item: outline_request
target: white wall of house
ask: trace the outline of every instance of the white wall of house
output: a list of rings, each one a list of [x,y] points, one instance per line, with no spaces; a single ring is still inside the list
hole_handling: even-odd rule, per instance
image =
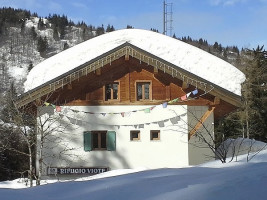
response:
[[[57,118],[61,122],[50,127],[57,127],[46,139],[53,138],[45,143],[44,157],[45,167],[109,167],[110,169],[133,168],[145,167],[150,168],[177,167],[188,166],[189,161],[188,148],[188,143],[187,106],[168,105],[166,109],[160,105],[155,107],[150,113],[146,113],[140,109],[152,107],[146,105],[142,106],[92,106],[62,107],[62,112],[55,112],[50,118]],[[83,135],[85,131],[96,131],[99,130],[116,131],[116,151],[84,151],[84,140]],[[130,141],[130,130],[140,130],[140,141]],[[160,140],[150,141],[150,130],[160,130]],[[117,114],[109,114],[112,113],[119,113],[126,112],[124,116]],[[84,112],[103,113],[107,114],[89,114]],[[129,112],[129,111],[139,110],[138,112]],[[56,132],[57,128],[61,131]],[[80,112],[71,111],[76,110]]]

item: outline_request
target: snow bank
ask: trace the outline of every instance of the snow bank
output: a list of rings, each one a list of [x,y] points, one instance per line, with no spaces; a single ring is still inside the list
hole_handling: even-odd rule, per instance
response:
[[[218,147],[218,151],[222,152],[225,151],[227,152],[226,157],[227,155],[227,158],[232,157],[239,156],[237,155],[242,155],[255,152],[260,151],[264,149],[267,149],[267,144],[263,142],[254,140],[254,139],[243,138],[239,138],[235,139],[228,138],[227,140]]]
[[[1,189],[0,194],[2,199],[9,200],[23,199],[32,200],[60,200],[58,199],[71,200],[76,199],[83,200],[92,199],[97,200],[114,199],[118,200],[122,199],[133,200],[163,200],[161,199],[175,200],[179,199],[186,200],[198,199],[199,200],[219,200],[254,199],[261,200],[266,199],[267,171],[267,149],[258,154],[248,163],[242,159],[238,162],[234,162],[222,164],[218,168],[216,162],[210,162],[209,165],[178,169],[163,169],[147,170],[131,173],[135,170],[118,170],[105,173],[98,175],[98,179],[94,179],[83,181],[79,179],[77,181],[59,182],[31,188],[14,190],[10,189]],[[0,187],[4,188],[3,186],[8,182],[1,182]],[[18,186],[13,185],[14,188],[18,188]],[[15,182],[9,184],[17,184]],[[115,174],[121,176],[114,176]]]
[[[25,92],[35,88],[93,59],[127,42],[140,48],[183,69],[188,71],[225,89],[238,95],[241,94],[241,84],[245,79],[244,74],[236,68],[230,64],[200,49],[173,38],[157,33],[151,31],[135,29],[124,29],[105,34],[94,38],[66,50],[44,61],[33,68],[30,72],[25,83]]]

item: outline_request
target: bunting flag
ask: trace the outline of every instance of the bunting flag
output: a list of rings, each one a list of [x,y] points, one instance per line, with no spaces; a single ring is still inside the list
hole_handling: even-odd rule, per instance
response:
[[[156,106],[154,106],[150,108],[151,112]]]
[[[187,99],[191,94],[191,92],[190,92],[186,94]]]
[[[139,127],[140,128],[144,128],[144,124],[139,124],[138,128]]]
[[[164,102],[162,105],[163,108],[167,108],[167,106],[168,102]]]
[[[158,123],[159,127],[164,127],[164,121],[159,121]]]
[[[178,124],[178,121],[180,121],[180,116],[176,116],[178,117],[174,117],[170,119],[171,123],[174,125],[174,124]]]
[[[126,117],[130,117],[131,113],[132,112],[125,112],[124,115]]]
[[[177,102],[179,99],[180,98],[175,98],[177,99],[174,99],[168,102],[170,104]]]
[[[145,110],[144,108],[144,113],[150,113],[150,108],[146,108]]]
[[[60,106],[56,106],[56,108],[55,108],[57,112],[61,112],[61,107]]]
[[[192,91],[193,96],[194,95],[198,94],[198,89],[194,89],[196,90]]]
[[[84,112],[82,113],[91,114],[106,116],[107,114],[111,115],[118,114],[124,117],[130,116],[131,113],[142,111],[145,113],[149,113],[156,107],[160,105],[158,105],[147,108],[138,110],[134,110],[125,112],[109,112],[101,113],[86,111],[81,111],[73,109],[69,109],[75,113]],[[194,96],[198,94],[198,90],[196,87],[196,89],[186,94],[179,98],[176,98],[167,102],[160,104],[163,108],[167,108],[167,105],[170,104],[181,101],[190,100],[196,99],[198,97],[196,97],[189,98],[190,94],[191,96],[194,95]],[[47,102],[44,102],[44,105],[47,106],[52,106],[57,112],[61,112],[61,107],[59,106],[57,106]],[[208,93],[206,90],[205,93],[198,96],[202,96]]]
[[[185,116],[187,114],[185,113],[181,114],[174,117],[173,117],[163,120],[148,122],[141,124],[122,125],[114,124],[115,125],[104,124],[100,124],[96,122],[83,121],[83,120],[71,117],[68,116],[60,113],[58,114],[61,118],[66,117],[68,119],[71,124],[75,125],[79,125],[94,124],[108,126],[117,127],[118,129],[122,126],[127,127],[134,127],[135,129],[140,128],[144,128],[144,125],[156,124],[160,127],[164,127],[166,122],[170,121],[172,125],[178,124],[178,120],[179,122],[181,120],[181,116]]]
[[[187,95],[185,95],[181,97],[181,100],[184,101],[187,99]]]

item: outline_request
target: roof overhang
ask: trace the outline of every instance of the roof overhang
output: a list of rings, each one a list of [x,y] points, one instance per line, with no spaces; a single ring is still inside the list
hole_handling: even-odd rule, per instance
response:
[[[240,96],[212,83],[185,70],[150,53],[146,51],[127,42],[93,59],[43,84],[19,96],[16,102],[17,107],[22,107],[46,95],[51,93],[60,88],[62,88],[73,81],[77,80],[81,77],[86,75],[98,69],[103,67],[124,56],[136,58],[142,62],[152,66],[158,70],[162,70],[163,72],[168,74],[189,84],[206,92],[209,91],[209,95],[210,94],[219,98],[235,106],[239,107],[241,104],[241,98]]]

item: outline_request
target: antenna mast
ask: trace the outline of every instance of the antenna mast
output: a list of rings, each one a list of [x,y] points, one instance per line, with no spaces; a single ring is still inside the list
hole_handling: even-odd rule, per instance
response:
[[[172,36],[172,31],[173,29],[172,24],[173,20],[172,15],[173,14],[172,9],[172,5],[174,4],[170,3],[169,3],[164,0],[163,3],[163,34],[166,35],[167,35],[169,31],[169,36]]]

